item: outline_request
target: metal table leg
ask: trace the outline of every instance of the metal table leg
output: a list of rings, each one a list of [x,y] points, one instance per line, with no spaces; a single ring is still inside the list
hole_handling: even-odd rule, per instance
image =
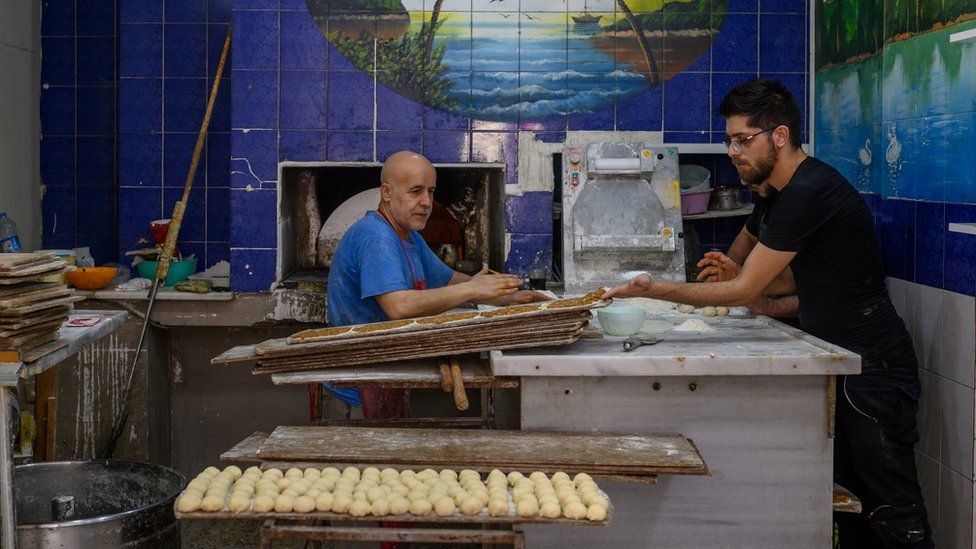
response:
[[[10,426],[11,421],[10,412],[13,402],[13,395],[10,387],[0,386],[0,445],[3,445],[0,449],[0,546],[4,549],[13,549],[17,546],[15,506],[13,480],[13,450]]]

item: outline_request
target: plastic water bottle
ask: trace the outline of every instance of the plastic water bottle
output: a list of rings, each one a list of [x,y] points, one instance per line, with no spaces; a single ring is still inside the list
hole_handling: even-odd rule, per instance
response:
[[[13,220],[6,216],[6,212],[0,211],[0,252],[7,253],[19,252],[22,248],[19,240],[17,228]]]

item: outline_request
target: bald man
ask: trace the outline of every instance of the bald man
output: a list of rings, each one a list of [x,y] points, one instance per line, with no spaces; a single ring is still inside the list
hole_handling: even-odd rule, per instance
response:
[[[390,155],[381,171],[380,202],[376,211],[370,211],[350,227],[341,240],[332,259],[327,287],[329,324],[335,326],[366,323],[438,314],[468,302],[502,305],[546,300],[540,293],[517,290],[523,281],[512,275],[488,275],[485,268],[473,277],[452,270],[438,259],[418,232],[424,228],[432,210],[436,181],[436,172],[432,164],[421,155],[405,150]],[[349,406],[362,406],[363,417],[373,419],[407,417],[409,392],[398,390],[328,388]]]

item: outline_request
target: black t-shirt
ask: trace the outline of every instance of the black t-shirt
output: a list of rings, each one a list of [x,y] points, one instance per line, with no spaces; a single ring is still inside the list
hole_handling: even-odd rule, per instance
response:
[[[767,225],[769,211],[777,196],[778,192],[772,187],[768,196],[757,195],[754,205],[754,209],[748,218],[745,225],[750,234],[758,238],[760,231]]]
[[[753,214],[746,226],[764,245],[774,250],[798,252],[790,265],[796,282],[801,327],[807,332],[862,355],[865,360],[881,359],[896,341],[908,336],[904,325],[891,303],[886,289],[882,255],[871,213],[859,192],[834,168],[815,158],[809,156],[800,165],[788,184]]]

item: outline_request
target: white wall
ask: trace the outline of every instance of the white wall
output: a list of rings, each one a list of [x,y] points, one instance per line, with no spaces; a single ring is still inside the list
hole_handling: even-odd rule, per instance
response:
[[[32,0],[3,0],[0,10],[0,102],[0,210],[4,210],[17,223],[24,250],[31,250],[41,247],[41,226],[39,160],[40,123],[39,116],[40,32],[40,4]]]
[[[923,493],[935,535],[937,547],[951,549],[974,547],[974,433],[974,394],[974,365],[976,358],[976,301],[973,297],[898,279],[888,278],[889,290],[893,301],[912,335],[919,360],[922,394],[918,417],[920,440],[916,448],[916,460]]]

